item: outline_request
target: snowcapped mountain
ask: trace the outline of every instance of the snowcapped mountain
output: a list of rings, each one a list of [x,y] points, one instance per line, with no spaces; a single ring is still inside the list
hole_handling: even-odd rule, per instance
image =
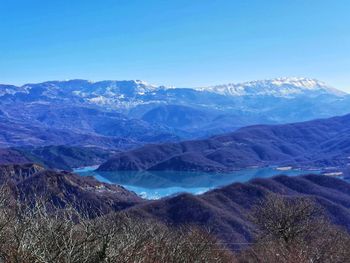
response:
[[[94,105],[116,109],[120,109],[131,108],[144,103],[150,99],[145,99],[145,96],[149,96],[160,90],[167,90],[169,87],[152,85],[140,80],[136,80],[114,81],[110,80],[94,82],[85,80],[75,79],[77,80],[57,81],[51,81],[40,83],[30,84],[26,84],[20,87],[8,85],[0,85],[0,99],[3,100],[10,99],[30,101],[35,102],[62,101],[69,101],[74,103]]]
[[[264,96],[289,97],[295,97],[301,95],[315,96],[325,94],[339,96],[343,96],[348,95],[344,92],[336,89],[329,86],[323,82],[314,79],[304,78],[295,78],[278,78],[270,80],[266,80],[252,81],[243,83],[235,84],[229,84],[206,87],[197,88],[197,90],[204,91],[212,92],[224,95],[231,96]]]
[[[183,100],[187,103],[186,95],[196,96],[196,99],[202,100],[208,93],[231,97],[254,96],[268,96],[275,97],[294,98],[298,96],[315,97],[321,95],[328,95],[340,97],[346,96],[347,93],[333,88],[318,80],[305,78],[276,78],[278,79],[253,81],[237,84],[229,84],[206,87],[181,89],[179,88],[152,85],[140,80],[114,81],[109,80],[94,82],[83,80],[51,81],[35,84],[27,84],[21,87],[6,85],[0,85],[0,97],[3,96],[19,95],[27,100],[70,100],[75,102],[85,103],[118,109],[129,109],[144,104],[165,102],[163,103],[177,103],[179,99]],[[206,94],[201,94],[201,92],[206,92]],[[200,104],[204,104],[201,100]]]
[[[23,93],[26,92],[24,88],[15,86],[13,85],[6,85],[0,84],[0,97],[6,95],[11,95],[21,92]]]
[[[131,80],[129,81],[109,81],[91,82],[87,85],[82,88],[77,87],[71,91],[71,95],[76,96],[81,98],[87,102],[93,104],[109,106],[113,108],[130,108],[142,103],[143,101],[142,96],[155,92],[162,89],[167,89],[163,86],[158,86],[152,85],[140,80]]]
[[[51,81],[42,83],[34,84],[27,84],[22,87],[25,89],[31,91],[36,91],[41,89],[45,89],[46,95],[54,94],[58,92],[66,95],[70,93],[70,94],[77,95],[82,97],[87,96],[99,95],[108,96],[112,96],[124,94],[129,96],[151,92],[163,87],[158,87],[139,80],[112,81],[110,80],[95,82],[84,80],[69,80],[67,81]]]
[[[253,81],[240,84],[231,84],[200,88],[178,88],[152,85],[140,80],[113,81],[109,80],[95,82],[84,80],[51,81],[33,84],[27,84],[20,87],[8,85],[0,85],[0,136],[0,144],[11,145],[34,144],[38,142],[44,145],[68,141],[77,141],[78,134],[86,135],[85,143],[103,147],[118,144],[121,138],[129,140],[124,144],[136,145],[148,142],[155,142],[197,138],[232,131],[240,127],[256,124],[267,124],[295,122],[346,114],[350,112],[350,96],[319,81],[305,78],[281,78],[271,80]],[[65,139],[60,134],[66,134]]]

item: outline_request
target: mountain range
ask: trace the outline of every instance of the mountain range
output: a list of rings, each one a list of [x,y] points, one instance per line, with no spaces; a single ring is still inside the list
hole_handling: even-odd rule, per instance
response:
[[[85,80],[51,81],[20,86],[0,85],[0,147],[44,146],[53,145],[65,145],[111,149],[127,149],[139,147],[147,143],[172,142],[188,139],[205,138],[216,134],[230,132],[245,126],[256,124],[274,124],[295,122],[346,114],[350,111],[350,96],[317,80],[302,78],[281,78],[272,80],[256,81],[238,84],[231,84],[208,87],[193,87],[179,88],[151,85],[141,81],[103,81],[93,82]]]
[[[317,96],[322,94],[329,95],[333,95],[341,97],[346,96],[345,92],[338,90],[329,86],[325,83],[314,79],[302,78],[279,78],[270,80],[252,81],[237,84],[233,83],[201,88],[197,88],[197,90],[208,91],[220,94],[231,96],[272,96],[279,97],[294,98],[298,96],[304,96],[306,95],[310,97]]]

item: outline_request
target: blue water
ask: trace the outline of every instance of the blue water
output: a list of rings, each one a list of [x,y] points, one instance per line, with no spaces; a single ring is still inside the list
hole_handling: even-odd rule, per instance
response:
[[[229,173],[215,173],[193,172],[162,171],[152,172],[119,171],[117,172],[95,172],[96,166],[87,167],[75,169],[74,172],[83,176],[94,176],[98,181],[121,185],[127,189],[133,191],[144,198],[151,199],[158,199],[163,197],[185,192],[195,194],[200,194],[212,189],[230,184],[236,182],[245,182],[255,178],[264,178],[282,174],[293,176],[320,172],[316,171],[296,170],[280,171],[272,167],[262,168],[246,169]]]

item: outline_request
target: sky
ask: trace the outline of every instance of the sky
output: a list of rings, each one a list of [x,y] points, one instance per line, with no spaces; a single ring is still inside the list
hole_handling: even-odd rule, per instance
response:
[[[81,78],[95,81],[109,79],[117,80],[138,79],[154,84],[184,87],[206,86],[210,85],[290,76],[315,78],[324,81],[334,87],[350,92],[350,1],[346,0],[204,0],[24,0],[0,0],[0,83],[20,85],[26,83]]]

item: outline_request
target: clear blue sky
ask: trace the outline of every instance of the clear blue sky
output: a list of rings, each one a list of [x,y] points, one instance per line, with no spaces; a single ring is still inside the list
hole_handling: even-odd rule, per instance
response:
[[[346,0],[225,0],[112,0],[1,0],[0,7],[0,83],[20,84],[47,80],[81,78],[93,80],[112,79],[141,79],[152,83],[179,86],[198,86],[286,76],[302,76],[316,78],[326,81],[335,87],[350,91],[350,1]]]

